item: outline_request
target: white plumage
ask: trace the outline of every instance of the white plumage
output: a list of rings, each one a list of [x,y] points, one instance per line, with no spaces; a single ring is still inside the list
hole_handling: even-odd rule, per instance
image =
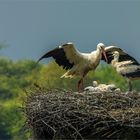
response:
[[[113,54],[114,58],[111,63],[112,65],[116,70],[116,71],[124,77],[127,78],[128,83],[129,87],[129,91],[132,91],[132,87],[131,80],[140,79],[140,65],[137,63],[135,63],[134,59],[126,60],[128,61],[123,61],[119,62],[119,56],[120,56],[118,51],[114,51]]]
[[[129,85],[129,91],[133,90],[132,89],[132,85],[131,82],[132,78],[133,80],[136,79],[140,79],[140,66],[139,62],[125,51],[120,48],[119,48],[115,46],[107,46],[109,47],[105,47],[105,51],[108,59],[108,64],[112,63],[112,66],[115,67],[116,71],[124,77],[126,77]],[[103,58],[101,59],[106,61],[104,57],[101,57]]]
[[[90,70],[95,70],[98,65],[100,61],[101,53],[101,51],[99,47],[97,50],[90,53],[81,53],[77,50],[75,49],[73,45],[72,44],[69,48],[67,47],[65,48],[64,46],[64,50],[68,60],[69,60],[70,63],[74,63],[74,66],[63,75],[62,77],[69,78],[67,77],[71,78],[76,75],[77,76],[81,76],[82,74],[82,76],[86,75],[86,73]]]
[[[89,86],[84,89],[85,91],[94,92],[120,92],[120,89],[118,88],[113,84],[108,84],[110,85],[106,84],[98,84],[97,81],[93,81],[93,86]]]

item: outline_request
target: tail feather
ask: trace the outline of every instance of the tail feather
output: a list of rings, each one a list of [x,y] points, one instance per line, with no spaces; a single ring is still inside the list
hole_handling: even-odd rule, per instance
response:
[[[74,77],[71,73],[71,71],[67,71],[65,74],[60,77],[61,78],[73,78]]]

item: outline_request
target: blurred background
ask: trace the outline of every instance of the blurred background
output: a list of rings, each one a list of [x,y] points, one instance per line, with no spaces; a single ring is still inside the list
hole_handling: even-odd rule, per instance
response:
[[[21,111],[21,107],[26,96],[25,91],[34,88],[34,83],[42,86],[46,88],[63,88],[75,90],[75,86],[78,79],[62,79],[58,78],[64,73],[64,70],[56,65],[53,60],[50,62],[45,60],[36,67],[36,62],[40,56],[41,56],[46,52],[66,42],[73,42],[80,52],[89,52],[95,50],[98,43],[101,42],[107,46],[111,45],[115,45],[125,50],[140,62],[140,42],[139,44],[140,36],[140,15],[139,17],[140,9],[140,1],[138,0],[84,0],[10,0],[0,0],[0,19],[1,17],[0,26],[0,111],[1,109],[0,118],[0,139],[27,139],[32,135],[27,130],[25,124],[26,119]],[[124,91],[126,91],[127,87],[126,80],[119,75],[108,65],[102,63],[98,68],[96,72],[89,72],[85,85],[91,85],[92,81],[96,80],[101,83],[114,83]],[[140,90],[139,81],[133,83],[135,90]]]

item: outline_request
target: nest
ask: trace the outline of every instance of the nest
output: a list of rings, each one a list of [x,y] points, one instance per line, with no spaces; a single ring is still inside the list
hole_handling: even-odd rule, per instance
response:
[[[88,92],[78,93],[70,91],[63,90],[57,89],[43,91],[39,90],[35,91],[28,94],[24,109],[25,113],[27,117],[27,121],[28,127],[32,130],[34,139],[83,139],[136,139],[140,138],[140,94],[136,93],[131,94],[111,93],[98,93]]]

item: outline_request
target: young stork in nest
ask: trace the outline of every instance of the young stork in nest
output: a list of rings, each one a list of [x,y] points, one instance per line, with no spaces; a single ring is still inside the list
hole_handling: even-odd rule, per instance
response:
[[[103,43],[99,43],[97,46],[97,50],[90,53],[82,53],[78,51],[75,47],[73,43],[69,42],[70,43],[65,44],[54,49],[48,52],[39,59],[39,61],[43,59],[44,58],[53,57],[58,65],[64,67],[62,68],[68,71],[63,75],[62,74],[61,78],[72,78],[75,76],[79,76],[80,78],[80,80],[78,82],[78,92],[79,92],[83,91],[84,87],[83,82],[84,78],[89,71],[91,70],[95,70],[99,63],[101,58],[102,58],[102,54],[103,54],[106,61],[108,61],[104,50],[105,45]]]

